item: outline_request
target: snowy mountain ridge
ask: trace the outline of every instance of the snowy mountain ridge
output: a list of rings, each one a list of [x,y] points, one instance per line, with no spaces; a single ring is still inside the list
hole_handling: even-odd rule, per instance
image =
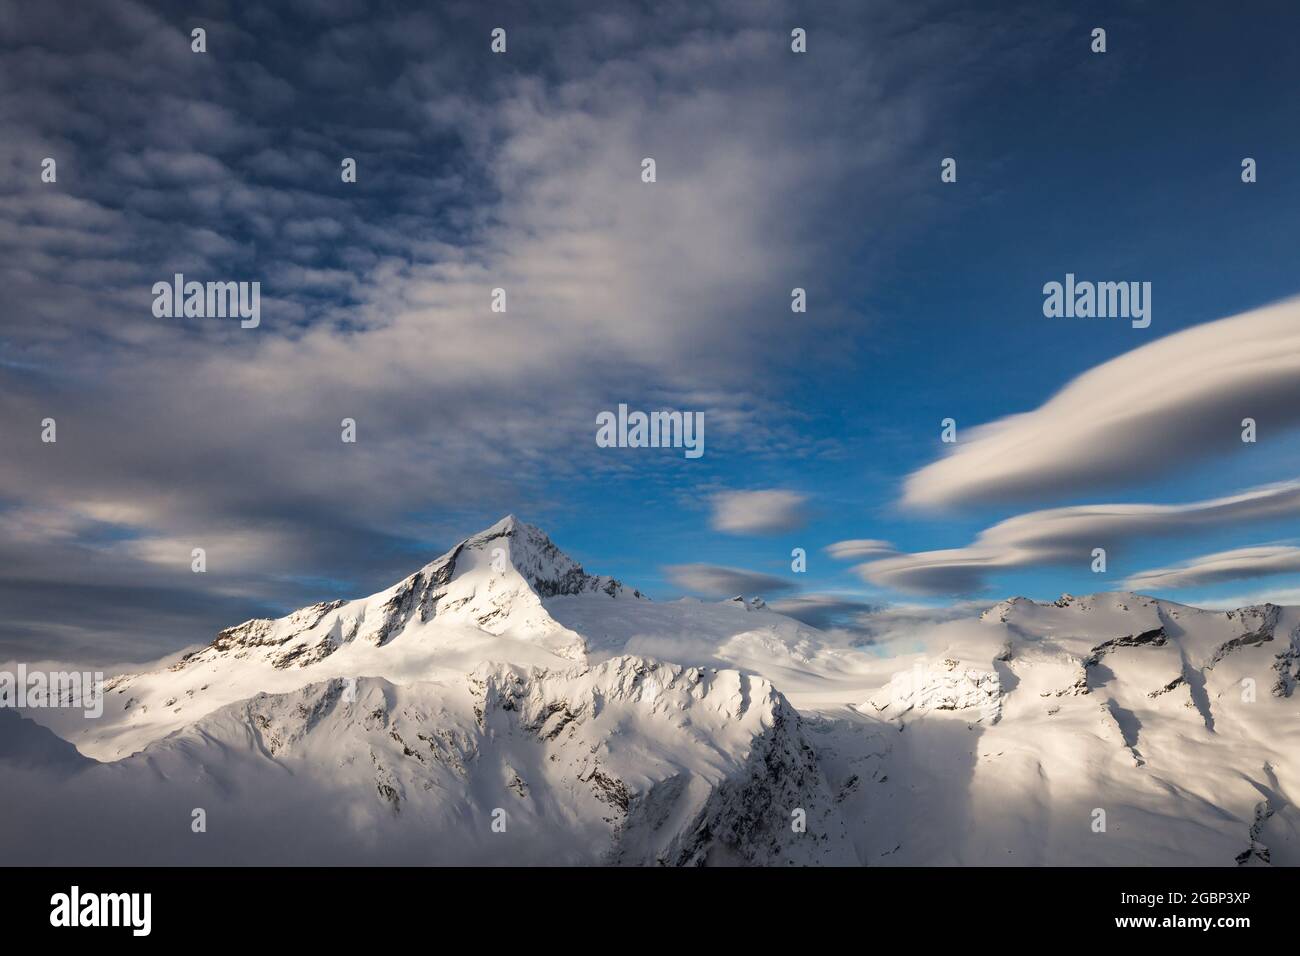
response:
[[[62,787],[127,822],[98,830],[98,845],[132,858],[175,863],[282,862],[285,854],[310,862],[542,863],[644,865],[855,863],[846,832],[794,710],[767,681],[735,672],[683,667],[625,655],[597,665],[552,670],[496,664],[436,681],[397,685],[380,678],[336,679],[229,704],[125,760],[90,766]],[[158,823],[186,804],[212,807],[213,819],[238,820],[237,853],[223,841],[176,841]],[[792,807],[802,808],[811,826],[835,840],[802,840],[787,824]],[[311,834],[308,842],[281,832],[291,807],[293,832]]]
[[[42,774],[58,774],[60,798],[116,819],[124,858],[185,862],[197,849],[166,837],[182,812],[218,800],[226,823],[220,860],[682,864],[1271,864],[1300,862],[1300,707],[1300,608],[1266,605],[1216,613],[1122,591],[1041,603],[1013,597],[974,617],[923,621],[877,644],[814,629],[752,600],[650,602],[612,579],[588,574],[536,529],[509,516],[377,595],[308,607],[275,621],[248,621],[166,668],[111,679],[103,718],[91,722],[54,709],[30,714],[100,763],[77,757],[41,728],[26,729],[2,779],[26,826],[0,836],[39,855],[40,818],[54,823],[57,801],[35,799]]]

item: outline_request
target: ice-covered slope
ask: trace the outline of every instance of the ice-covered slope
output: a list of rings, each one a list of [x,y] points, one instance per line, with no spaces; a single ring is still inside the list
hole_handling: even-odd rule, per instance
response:
[[[760,600],[739,598],[713,603],[687,598],[676,601],[623,603],[612,614],[608,604],[586,595],[553,597],[544,602],[548,613],[562,625],[583,637],[589,661],[629,652],[695,666],[732,667],[759,674],[774,682],[783,692],[809,691],[849,699],[861,688],[880,677],[881,660],[809,626],[766,607]]]
[[[852,847],[801,727],[800,717],[767,681],[734,672],[688,668],[624,655],[595,666],[542,671],[492,664],[468,676],[401,686],[381,679],[335,680],[232,704],[121,762],[98,766],[60,789],[58,804],[78,793],[101,808],[95,816],[97,862],[351,862],[679,865],[718,864],[857,864]],[[186,833],[193,807],[205,807],[207,833]]]
[[[863,701],[810,722],[810,734],[866,864],[1300,864],[1300,696],[1293,696],[1300,659],[1300,609],[1266,606],[1227,612],[1206,611],[1118,592],[1045,604],[1018,599],[993,606],[980,621],[958,622],[933,629],[928,653],[897,661],[896,676]]]

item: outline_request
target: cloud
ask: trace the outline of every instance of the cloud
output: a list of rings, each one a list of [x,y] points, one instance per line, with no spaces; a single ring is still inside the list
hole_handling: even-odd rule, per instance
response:
[[[807,520],[805,508],[806,496],[797,492],[773,489],[741,492],[724,492],[713,497],[712,528],[731,534],[748,535],[773,534],[803,528]]]
[[[0,423],[14,445],[0,460],[0,506],[38,514],[73,537],[0,544],[0,584],[26,643],[71,641],[56,609],[78,601],[75,646],[84,646],[102,594],[115,648],[147,633],[144,657],[209,636],[211,618],[147,627],[126,618],[133,599],[143,620],[171,588],[175,606],[219,607],[301,603],[301,580],[326,581],[310,600],[375,591],[453,542],[453,515],[536,508],[613,470],[669,468],[656,457],[602,454],[593,443],[595,413],[620,402],[704,410],[711,447],[796,458],[817,446],[790,424],[781,384],[791,358],[842,357],[861,316],[827,306],[790,325],[788,275],[815,289],[854,261],[852,237],[865,221],[900,222],[896,169],[919,168],[929,131],[985,48],[1032,47],[992,15],[932,30],[921,11],[824,7],[815,72],[791,55],[777,6],[723,3],[708,11],[626,8],[594,20],[584,5],[556,2],[503,61],[449,37],[486,36],[500,11],[430,8],[360,21],[230,5],[209,23],[209,55],[192,55],[183,23],[138,4],[100,4],[71,20],[47,5],[3,22],[0,86],[11,92],[0,154],[0,283],[5,291]],[[150,286],[179,272],[193,279],[262,281],[262,325],[254,332],[220,320],[152,317]],[[191,575],[183,556],[206,540],[218,542],[208,575]],[[34,165],[45,155],[59,159],[57,184],[41,184]],[[41,444],[37,422],[57,419],[58,444]],[[489,311],[491,288],[508,289],[508,314]],[[653,154],[659,182],[640,182],[640,160]],[[342,418],[357,420],[357,444],[338,441]],[[358,182],[340,182],[343,156],[357,158]],[[870,51],[872,71],[853,69]]]
[[[851,560],[872,555],[895,553],[897,549],[889,542],[877,539],[851,539],[833,543],[824,549],[826,553],[838,560]]]
[[[890,605],[858,615],[851,629],[888,656],[913,653],[931,653],[943,651],[952,639],[952,635],[945,631],[943,625],[954,624],[965,626],[981,615],[989,606],[989,602],[973,601],[960,601],[942,606],[910,605]]]
[[[1300,572],[1300,548],[1280,545],[1241,548],[1204,555],[1171,567],[1143,571],[1129,578],[1124,587],[1136,591],[1148,591],[1183,588],[1291,572]]]
[[[996,570],[1072,563],[1086,568],[1093,548],[1104,547],[1110,553],[1132,539],[1185,534],[1200,530],[1300,514],[1300,480],[1260,487],[1227,497],[1177,505],[1135,504],[1083,505],[1036,511],[1009,518],[981,532],[968,547],[906,554],[868,562],[855,569],[868,582],[910,593],[940,595],[970,593],[982,587],[989,573]]]
[[[1197,601],[1197,607],[1210,610],[1231,610],[1271,603],[1281,606],[1300,606],[1300,588],[1271,588],[1243,593],[1237,593],[1221,597],[1204,598]]]
[[[782,578],[741,569],[696,563],[666,566],[664,570],[673,583],[691,593],[712,597],[728,597],[736,595],[761,596],[792,590],[794,585]]]
[[[836,627],[851,627],[860,616],[875,613],[881,608],[877,605],[851,598],[828,594],[805,594],[768,602],[773,610],[812,626],[824,630]]]
[[[1039,408],[967,430],[947,456],[909,475],[904,485],[903,504],[926,508],[1020,499],[1025,497],[1084,492],[1178,470],[1193,462],[1242,450],[1242,419],[1250,418],[1274,432],[1300,424],[1300,300],[1294,299],[1178,332],[1109,360],[1076,378]]]

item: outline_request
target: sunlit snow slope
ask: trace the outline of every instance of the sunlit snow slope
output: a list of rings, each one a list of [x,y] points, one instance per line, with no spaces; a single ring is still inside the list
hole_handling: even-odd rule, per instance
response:
[[[751,600],[651,602],[612,579],[588,575],[537,529],[509,516],[378,595],[308,607],[282,619],[251,621],[222,632],[212,644],[157,671],[110,679],[103,718],[87,721],[71,710],[27,714],[77,746],[85,760],[43,728],[1,726],[0,790],[12,808],[0,828],[10,854],[32,862],[415,862],[690,864],[1292,864],[1300,862],[1297,753],[1300,748],[1300,609],[1269,606],[1214,613],[1121,592],[1042,604],[1014,598],[971,618],[916,625],[903,639],[879,642],[819,631]],[[209,832],[191,831],[193,809],[204,808]]]

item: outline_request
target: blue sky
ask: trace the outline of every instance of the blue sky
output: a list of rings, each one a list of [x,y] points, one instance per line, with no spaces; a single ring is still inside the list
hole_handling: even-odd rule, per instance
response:
[[[583,563],[666,599],[700,587],[700,568],[730,569],[770,597],[842,601],[842,624],[862,604],[1091,592],[1216,552],[1300,540],[1300,514],[1280,505],[1262,516],[1199,524],[1161,517],[1161,534],[1095,535],[1111,556],[1106,575],[1091,574],[1085,547],[1000,568],[1007,541],[982,547],[976,587],[903,589],[898,569],[862,569],[823,550],[844,539],[885,539],[900,558],[968,546],[982,530],[1043,508],[1199,502],[1297,478],[1295,343],[1268,344],[1288,316],[1227,327],[1210,324],[1295,295],[1297,220],[1294,15],[1280,4],[1186,4],[1174,15],[1147,4],[908,5],[747,3],[616,5],[596,16],[579,4],[469,8],[301,0],[269,12],[218,4],[110,3],[72,21],[37,3],[0,22],[7,137],[1,148],[5,305],[0,315],[0,426],[16,451],[1,471],[0,655],[141,659],[196,642],[247,617],[380,589],[508,511],[539,525]],[[1074,418],[1080,439],[1057,454],[1068,487],[1007,459],[987,477],[1006,491],[976,496],[947,474],[944,507],[903,507],[909,477],[946,457],[939,421],[954,417],[964,444],[983,426],[1037,410],[1074,379],[1140,347],[1200,326],[1208,337],[1150,360],[1186,407],[1136,397],[1133,417]],[[151,316],[149,287],[179,271],[199,280],[260,280],[263,326]],[[703,411],[707,453],[594,447],[595,415],[620,404]],[[1086,280],[1151,282],[1153,322],[1044,318],[1042,286],[1070,272]],[[803,496],[781,530],[739,534],[715,520],[728,496],[758,490]],[[1297,574],[1246,574],[1160,593],[1190,603],[1288,595]],[[1194,357],[1255,336],[1260,347],[1235,378],[1210,382]],[[1233,417],[1242,403],[1260,418],[1260,442],[1234,446],[1207,407]],[[1130,448],[1134,466],[1090,474],[1105,452]],[[791,287],[808,289],[809,313],[789,312]],[[56,446],[38,441],[44,416],[60,422]],[[486,309],[495,286],[511,296],[505,316]],[[338,442],[342,417],[358,420],[358,443]],[[808,29],[808,53],[789,51],[791,27]],[[191,547],[208,549],[209,572],[190,572]],[[44,156],[59,159],[57,184],[38,180]],[[490,53],[489,31],[507,27],[508,52]],[[358,159],[358,182],[340,182],[342,156]],[[656,157],[658,182],[640,182],[642,157]],[[1258,183],[1240,182],[1244,156],[1258,160]],[[1107,28],[1107,53],[1089,51],[1094,26]],[[807,573],[790,573],[793,547],[808,551]],[[957,183],[940,182],[939,162],[957,159]],[[207,53],[190,50],[194,26],[208,30]]]
[[[867,294],[852,299],[861,320],[850,336],[855,360],[824,375],[796,375],[786,400],[811,419],[809,432],[842,444],[843,454],[810,461],[719,462],[724,450],[715,446],[710,454],[728,487],[789,487],[809,493],[814,519],[799,532],[725,542],[689,512],[653,525],[640,554],[619,548],[613,525],[626,498],[655,499],[655,488],[636,478],[588,505],[615,504],[599,534],[556,528],[593,554],[616,553],[637,580],[654,582],[662,553],[789,575],[789,550],[801,545],[814,554],[804,586],[885,601],[898,596],[864,585],[847,567],[813,550],[846,537],[880,537],[914,550],[960,546],[983,527],[1018,511],[1010,507],[969,509],[934,520],[898,512],[899,478],[941,454],[938,422],[949,414],[963,424],[981,423],[1033,408],[1075,376],[1152,338],[1294,295],[1297,287],[1292,251],[1300,237],[1300,183],[1287,172],[1300,140],[1284,94],[1297,70],[1272,17],[1135,16],[1130,12],[1111,26],[1110,51],[1094,57],[1083,44],[1010,83],[986,76],[989,108],[957,117],[935,143],[936,155],[959,157],[959,184],[941,184],[935,170],[899,170],[898,179],[930,178],[917,201],[927,225],[902,232],[865,228],[860,259],[885,246],[888,263]],[[1295,538],[1300,526],[1293,521],[1200,535],[1194,541],[1139,543],[1101,580],[1083,564],[999,574],[987,597],[1024,593],[1040,598],[1109,588],[1113,576],[1200,552]],[[1268,447],[1064,502],[1119,501],[1182,502],[1294,477],[1297,447],[1293,434],[1271,434]],[[1133,330],[1127,322],[1047,320],[1041,315],[1042,284],[1071,270],[1082,277],[1139,278],[1153,282],[1156,319],[1149,330]],[[1243,592],[1240,582],[1165,594],[1189,602]],[[1273,173],[1246,187],[1239,177],[1243,155]],[[819,294],[836,297],[855,283],[852,274]],[[1267,579],[1267,589],[1295,586],[1295,575]]]

